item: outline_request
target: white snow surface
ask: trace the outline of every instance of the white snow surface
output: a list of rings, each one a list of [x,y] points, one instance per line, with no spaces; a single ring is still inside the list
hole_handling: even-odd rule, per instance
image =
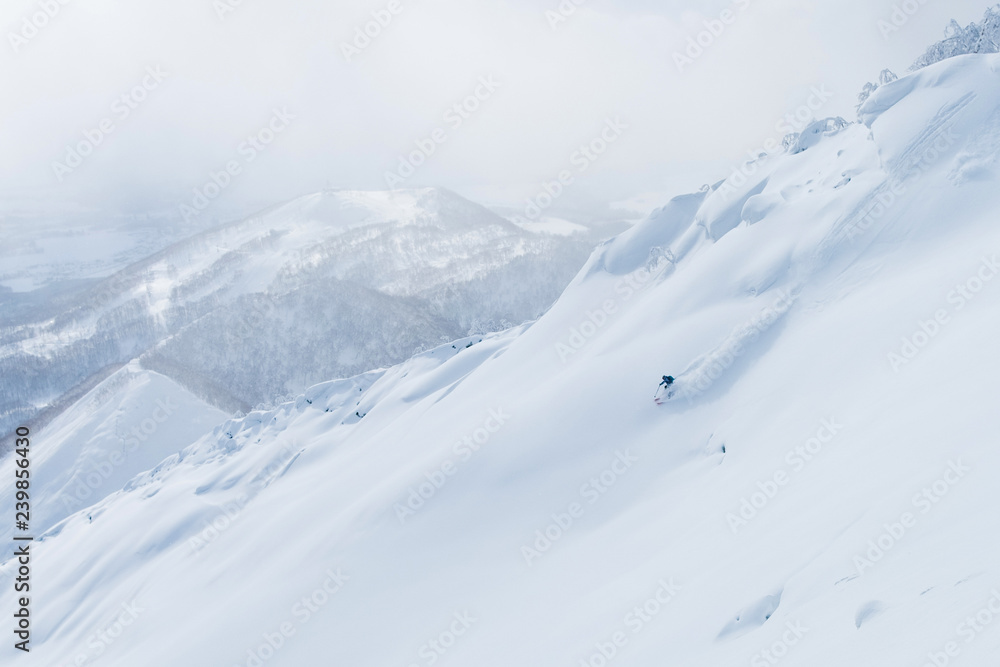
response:
[[[922,665],[954,641],[963,665],[994,665],[1000,652],[1000,622],[962,633],[960,624],[987,607],[1000,586],[994,518],[1000,453],[995,442],[1000,233],[997,166],[981,149],[1000,141],[1000,57],[972,54],[936,64],[875,91],[858,123],[791,154],[760,161],[752,178],[680,199],[600,249],[552,308],[532,326],[441,346],[392,368],[314,387],[293,402],[226,422],[90,507],[54,525],[33,544],[34,639],[30,656],[15,651],[8,635],[0,656],[27,665],[95,664],[110,667],[412,666],[707,665]],[[698,393],[658,407],[650,400],[662,374],[697,380]],[[13,608],[10,555],[0,567],[0,608]],[[39,470],[56,441],[55,424],[33,441]],[[653,246],[670,248],[674,261],[647,270]],[[55,490],[38,481],[36,504],[51,503]],[[9,459],[0,468],[5,499],[13,473]],[[167,422],[181,437],[183,420]]]
[[[137,474],[149,469],[179,450],[226,418],[225,413],[205,403],[168,378],[142,368],[134,362],[112,374],[39,432],[38,438],[46,444],[33,452],[31,467],[37,497],[32,504],[32,526],[41,534],[67,517],[84,509],[119,489]],[[13,485],[5,485],[0,493],[0,503],[12,508],[15,502]],[[0,541],[11,542],[13,522],[4,522],[0,527]]]

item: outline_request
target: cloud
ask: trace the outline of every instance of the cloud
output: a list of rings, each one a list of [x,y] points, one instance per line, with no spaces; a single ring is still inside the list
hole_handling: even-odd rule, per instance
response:
[[[876,28],[877,19],[892,13],[892,1],[849,0],[839,3],[785,0],[585,2],[553,29],[545,11],[559,11],[559,1],[394,0],[336,3],[310,1],[282,4],[251,0],[181,0],[132,3],[122,0],[16,0],[0,9],[5,45],[0,48],[0,195],[28,194],[41,200],[79,201],[105,210],[177,209],[267,123],[275,108],[288,108],[297,119],[219,198],[219,207],[253,208],[325,186],[383,189],[384,176],[417,141],[444,123],[445,112],[473,92],[479,77],[492,75],[503,84],[412,177],[413,185],[443,185],[486,201],[517,203],[558,172],[581,143],[590,139],[610,115],[627,119],[632,127],[564,199],[612,200],[651,190],[675,192],[700,186],[699,179],[728,172],[735,160],[772,133],[776,119],[801,103],[812,85],[823,84],[836,93],[828,113],[851,115],[855,93],[885,65],[901,70],[938,37],[951,16],[969,22],[983,13],[984,2],[930,3],[888,41]],[[61,183],[52,166],[112,112],[112,104],[139,84],[147,67],[161,66],[170,76]],[[748,5],[688,70],[678,72],[673,56],[710,21],[738,3]],[[378,34],[348,62],[342,47],[381,16]],[[45,7],[59,7],[16,51],[11,41]]]

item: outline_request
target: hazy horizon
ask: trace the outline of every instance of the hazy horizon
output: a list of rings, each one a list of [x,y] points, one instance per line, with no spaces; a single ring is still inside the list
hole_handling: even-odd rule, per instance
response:
[[[654,2],[499,2],[489,3],[374,1],[333,8],[318,2],[279,6],[227,0],[132,5],[118,1],[18,0],[0,9],[8,43],[0,52],[0,84],[7,93],[0,102],[0,210],[86,209],[99,214],[152,212],[175,217],[215,180],[223,185],[205,208],[205,215],[251,210],[326,187],[371,190],[389,188],[387,177],[419,143],[435,151],[396,187],[445,187],[486,205],[522,207],[564,170],[573,170],[573,183],[562,190],[551,210],[601,210],[609,203],[653,193],[650,203],[726,176],[746,153],[783,134],[776,126],[820,89],[827,92],[814,117],[841,116],[853,121],[857,92],[885,66],[900,73],[936,39],[953,16],[964,24],[979,19],[988,3],[968,1],[925,4],[890,33],[878,21],[891,20],[896,1],[824,3],[769,0]],[[626,128],[599,158],[578,160],[579,146],[598,139],[607,121]],[[715,29],[702,54],[685,63],[688,40]],[[94,143],[93,153],[76,159],[69,149]],[[255,148],[249,136],[268,138],[272,123],[285,126]],[[386,26],[369,25],[369,43],[357,33],[379,18]],[[231,180],[221,173],[235,164]]]

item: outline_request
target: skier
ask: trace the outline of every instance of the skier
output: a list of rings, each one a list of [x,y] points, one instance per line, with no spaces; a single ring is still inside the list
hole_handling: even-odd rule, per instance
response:
[[[671,388],[675,382],[675,377],[664,375],[654,397],[654,402],[661,406],[666,400],[673,398],[674,392]]]

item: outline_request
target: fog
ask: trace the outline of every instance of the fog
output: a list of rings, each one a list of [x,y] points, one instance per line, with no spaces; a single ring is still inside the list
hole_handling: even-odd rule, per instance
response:
[[[853,121],[857,92],[885,66],[901,72],[936,39],[953,16],[964,24],[980,17],[987,3],[977,1],[906,3],[911,16],[890,0],[797,1],[785,0],[565,1],[378,0],[346,3],[245,0],[156,0],[140,3],[117,0],[10,0],[0,10],[6,45],[0,51],[0,210],[26,212],[78,207],[103,214],[157,212],[168,217],[252,209],[326,187],[360,189],[444,186],[482,203],[522,208],[563,170],[574,169],[574,181],[563,188],[551,210],[596,211],[614,202],[639,198],[638,208],[728,174],[739,159],[771,137],[781,138],[780,121],[812,100],[816,117],[841,115]],[[609,121],[624,129],[582,172],[573,166],[577,150],[600,137]],[[401,169],[400,157],[420,165]],[[690,47],[701,32],[704,47]]]

